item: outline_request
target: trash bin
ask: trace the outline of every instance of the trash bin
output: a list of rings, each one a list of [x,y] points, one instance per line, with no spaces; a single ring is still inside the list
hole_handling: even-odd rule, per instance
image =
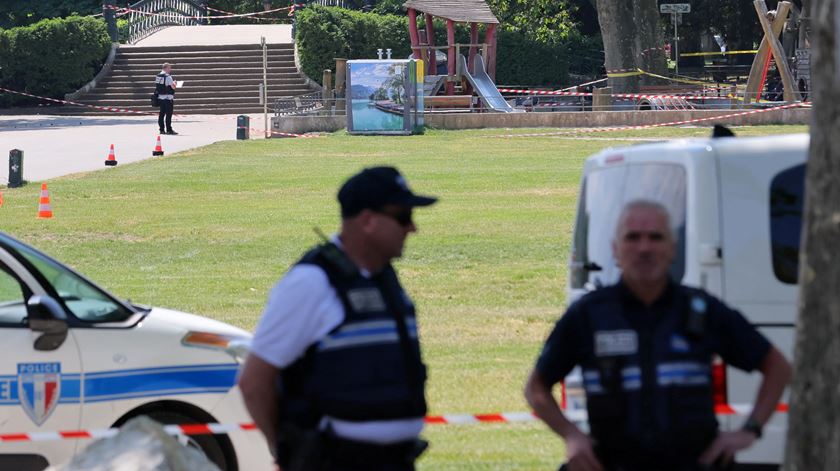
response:
[[[249,123],[250,119],[249,116],[243,115],[239,115],[237,118],[237,127],[236,136],[237,140],[249,140],[249,130],[250,126]]]
[[[9,173],[8,188],[15,188],[23,185],[23,156],[24,154],[22,150],[14,149],[9,152]]]

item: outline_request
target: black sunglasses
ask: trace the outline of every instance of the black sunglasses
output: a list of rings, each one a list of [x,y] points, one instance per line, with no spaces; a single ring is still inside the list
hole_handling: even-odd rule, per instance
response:
[[[390,212],[383,210],[376,210],[375,212],[389,217],[396,221],[400,226],[406,227],[413,224],[412,215],[412,209],[395,212]]]

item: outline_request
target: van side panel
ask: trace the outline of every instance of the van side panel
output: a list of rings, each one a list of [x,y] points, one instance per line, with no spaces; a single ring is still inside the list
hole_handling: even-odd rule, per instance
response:
[[[784,170],[804,162],[807,157],[807,136],[795,136],[784,140],[768,138],[764,140],[750,139],[748,151],[742,142],[734,140],[718,147],[718,163],[720,188],[723,265],[723,298],[726,303],[738,310],[764,334],[788,359],[792,359],[797,309],[798,285],[781,282],[774,273],[770,234],[770,188],[773,178]],[[776,413],[765,427],[764,437],[748,450],[738,454],[738,461],[745,463],[780,463],[783,459],[787,426],[787,413]],[[728,402],[739,412],[728,421],[730,429],[739,428],[752,408],[762,375],[757,372],[747,374],[729,366],[727,370]],[[787,404],[787,391],[781,401]]]

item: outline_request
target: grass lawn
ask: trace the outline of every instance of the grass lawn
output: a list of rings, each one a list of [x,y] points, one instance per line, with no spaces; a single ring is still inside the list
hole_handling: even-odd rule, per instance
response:
[[[501,138],[498,134],[526,132],[530,130],[430,131],[419,137],[357,137],[339,133],[315,139],[226,142],[167,157],[49,181],[55,219],[36,220],[39,184],[3,191],[5,203],[0,209],[0,229],[57,257],[119,295],[139,302],[203,314],[248,329],[254,328],[271,286],[298,257],[318,240],[312,227],[331,233],[338,228],[338,207],[334,194],[344,179],[364,166],[398,165],[416,192],[440,196],[440,204],[414,213],[420,232],[409,239],[405,258],[396,263],[406,287],[416,301],[425,357],[430,369],[428,392],[431,414],[527,411],[520,390],[547,333],[564,307],[565,269],[582,161],[604,147],[629,143],[610,137],[663,138],[709,135],[709,128],[665,129],[586,135],[594,139],[545,137]],[[564,456],[563,444],[538,423],[503,425],[429,426],[425,434],[433,444],[420,463],[421,469],[555,469]],[[734,128],[740,136],[808,131],[805,126]]]

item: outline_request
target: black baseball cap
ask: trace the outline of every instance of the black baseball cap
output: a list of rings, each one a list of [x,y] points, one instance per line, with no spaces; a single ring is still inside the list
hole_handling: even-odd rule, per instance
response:
[[[340,204],[342,217],[353,217],[365,209],[378,210],[389,204],[412,208],[433,205],[438,199],[434,197],[415,195],[408,186],[406,181],[395,167],[373,167],[366,168],[346,181],[339,190],[337,197]]]

